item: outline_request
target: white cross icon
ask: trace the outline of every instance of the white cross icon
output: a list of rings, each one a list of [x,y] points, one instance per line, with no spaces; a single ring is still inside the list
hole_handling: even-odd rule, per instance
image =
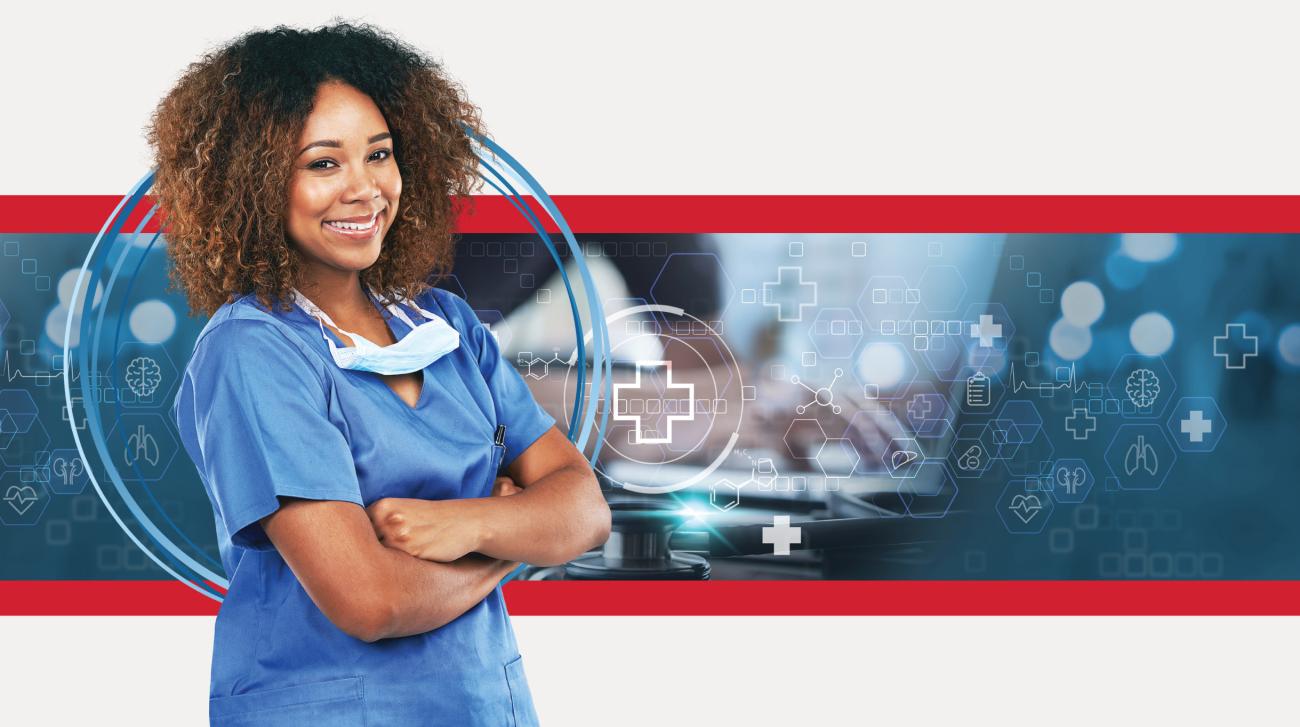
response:
[[[1247,359],[1258,355],[1258,336],[1248,335],[1245,324],[1235,323],[1225,324],[1224,336],[1213,336],[1213,355],[1222,358],[1226,369],[1246,369]]]
[[[1087,440],[1090,434],[1097,429],[1097,421],[1096,417],[1089,415],[1086,408],[1074,408],[1071,416],[1065,419],[1064,428],[1071,433],[1075,440]]]
[[[1195,443],[1202,443],[1204,440],[1204,435],[1212,432],[1212,420],[1208,420],[1204,419],[1203,411],[1199,410],[1191,410],[1187,418],[1181,420],[1181,432],[1189,436],[1189,441]]]
[[[995,324],[992,315],[980,315],[979,324],[971,324],[970,329],[970,336],[973,338],[979,338],[979,345],[983,348],[989,348],[993,346],[994,339],[1002,337],[1002,324]]]
[[[790,544],[801,544],[801,527],[791,527],[789,516],[779,515],[774,517],[772,526],[762,527],[762,541],[766,544],[773,544],[773,555],[790,555]]]
[[[693,421],[695,416],[694,383],[679,384],[672,380],[672,361],[645,361],[637,360],[634,381],[629,384],[617,384],[613,386],[614,412],[612,419],[619,421],[630,421],[635,423],[632,433],[633,443],[638,444],[656,443],[667,444],[672,442],[673,421]],[[622,392],[628,390],[639,393],[642,385],[642,369],[663,367],[665,371],[665,390],[685,390],[685,411],[677,414],[671,414],[664,410],[665,432],[662,437],[650,432],[640,414],[629,413],[628,401]],[[662,399],[668,399],[668,391],[665,391]],[[660,398],[655,395],[649,398]],[[619,406],[621,400],[623,406]]]
[[[777,308],[777,322],[799,322],[803,320],[804,308],[815,306],[817,302],[817,283],[803,280],[801,266],[778,266],[776,281],[763,281],[762,286],[762,305]],[[792,301],[776,301],[775,294],[777,289],[785,288],[791,284],[796,290],[796,295],[803,299]]]

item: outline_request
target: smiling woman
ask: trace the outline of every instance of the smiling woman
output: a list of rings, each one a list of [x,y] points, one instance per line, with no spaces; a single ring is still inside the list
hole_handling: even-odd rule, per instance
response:
[[[478,129],[477,112],[431,60],[389,35],[365,26],[340,24],[309,31],[281,28],[244,35],[193,65],[159,106],[149,133],[157,159],[156,189],[174,275],[195,309],[212,314],[197,340],[172,409],[179,433],[213,506],[221,558],[230,582],[214,633],[209,712],[215,725],[533,725],[537,720],[499,582],[520,562],[559,565],[600,544],[608,535],[611,516],[589,465],[536,400],[464,300],[429,283],[450,269],[454,195],[469,193],[477,161],[463,127]]]
[[[293,249],[295,242],[313,253],[358,240],[340,230],[321,228],[326,221],[358,222],[385,208],[381,226],[362,249],[334,250],[324,261],[355,263],[373,255],[360,280],[380,293],[415,297],[452,264],[453,197],[466,197],[478,188],[477,161],[464,127],[484,135],[479,110],[467,100],[462,88],[421,52],[372,27],[342,23],[309,32],[284,27],[250,34],[208,53],[189,67],[155,111],[147,133],[157,165],[153,195],[164,212],[173,283],[184,289],[193,311],[210,314],[237,295],[251,292],[266,306],[277,303],[286,311],[306,260]]]
[[[314,287],[323,285],[333,288],[346,283],[351,271],[368,268],[377,261],[388,222],[399,214],[403,178],[394,157],[392,138],[383,114],[369,96],[341,80],[321,83],[315,96],[312,111],[301,133],[302,150],[297,157],[289,184],[286,233],[304,254],[301,276]],[[313,289],[305,293],[315,298]]]

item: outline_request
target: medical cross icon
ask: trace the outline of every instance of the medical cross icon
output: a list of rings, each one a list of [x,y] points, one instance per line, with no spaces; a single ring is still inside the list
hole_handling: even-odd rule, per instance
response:
[[[639,361],[635,363],[636,370],[633,382],[628,384],[617,384],[613,386],[614,420],[635,422],[632,436],[634,444],[672,443],[673,421],[692,421],[695,415],[694,394],[694,384],[684,384],[674,383],[672,377],[672,361]],[[641,412],[650,408],[633,405],[652,400],[676,403],[678,400],[667,395],[668,390],[684,390],[684,406],[663,406],[664,433],[661,437],[644,424]],[[664,369],[665,382],[663,395],[654,391],[642,392],[642,370],[660,368]],[[629,400],[623,392],[630,390],[635,396]]]
[[[924,421],[928,419],[932,409],[932,404],[926,396],[922,395],[918,395],[911,400],[906,408],[914,421]]]
[[[1213,355],[1224,359],[1225,369],[1246,369],[1246,359],[1258,356],[1258,337],[1246,334],[1246,324],[1234,323],[1225,324],[1224,336],[1213,336]]]
[[[802,268],[797,266],[779,266],[777,270],[777,280],[762,282],[762,302],[765,306],[777,308],[777,321],[782,322],[800,322],[803,318],[803,308],[817,305],[817,283],[802,280]],[[793,300],[776,301],[775,289],[788,287],[793,285],[797,290]]]
[[[985,348],[993,347],[994,339],[1001,338],[1003,328],[1001,324],[995,324],[992,315],[985,314],[980,316],[979,324],[971,324],[970,329],[970,336],[973,338],[978,338],[980,347]]]
[[[1213,424],[1211,420],[1205,420],[1203,411],[1199,410],[1191,410],[1186,418],[1181,420],[1180,424],[1181,432],[1188,435],[1190,442],[1197,443],[1202,443],[1206,434],[1212,433]]]
[[[790,517],[785,515],[774,516],[773,526],[766,526],[762,528],[762,541],[766,544],[773,544],[773,555],[790,555],[790,544],[801,544],[801,528],[790,526]]]
[[[1074,408],[1071,416],[1066,418],[1064,426],[1072,435],[1075,440],[1087,440],[1091,432],[1097,430],[1097,421],[1096,417],[1089,415],[1085,408]]]

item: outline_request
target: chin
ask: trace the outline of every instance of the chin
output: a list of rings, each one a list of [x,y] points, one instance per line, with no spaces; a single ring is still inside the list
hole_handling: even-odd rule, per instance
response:
[[[365,256],[361,258],[354,259],[348,267],[359,272],[373,266],[377,261],[380,255],[380,249],[376,247],[374,254]]]

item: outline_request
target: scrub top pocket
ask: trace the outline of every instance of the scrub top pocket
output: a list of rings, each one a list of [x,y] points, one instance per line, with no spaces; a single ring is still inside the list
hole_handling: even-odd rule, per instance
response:
[[[539,727],[538,718],[535,711],[522,663],[522,654],[508,663],[504,667],[512,704],[514,727]]]
[[[486,486],[483,497],[490,496],[505,456],[506,450],[504,439],[506,429],[505,425],[497,425],[488,458],[488,470]]]
[[[230,696],[209,698],[209,714],[212,727],[259,727],[264,725],[280,727],[366,727],[366,716],[363,677],[357,676],[345,678],[263,690]]]

